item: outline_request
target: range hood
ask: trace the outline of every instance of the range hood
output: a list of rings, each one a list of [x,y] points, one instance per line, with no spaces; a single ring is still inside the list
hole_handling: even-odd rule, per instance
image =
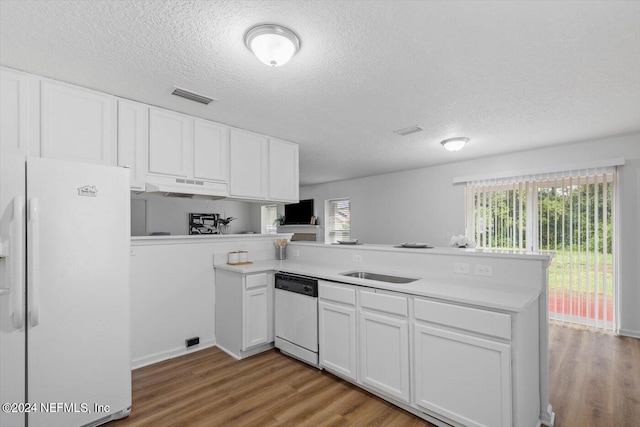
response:
[[[147,175],[146,180],[146,193],[160,194],[169,197],[196,198],[219,199],[227,197],[229,195],[227,182],[216,182],[187,178],[177,178],[151,175]]]

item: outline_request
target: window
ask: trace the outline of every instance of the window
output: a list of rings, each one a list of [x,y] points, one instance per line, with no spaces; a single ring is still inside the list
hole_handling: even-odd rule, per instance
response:
[[[615,256],[615,167],[544,174],[510,179],[509,183],[503,179],[469,182],[467,189],[467,229],[479,248],[510,249],[554,252],[555,256],[549,268],[549,315],[552,320],[582,324],[603,329],[615,330],[616,291]]]
[[[347,198],[343,198],[339,199],[325,200],[325,216],[326,220],[325,233],[325,243],[334,243],[341,240],[346,240],[350,239],[350,200]]]
[[[275,224],[277,217],[277,205],[269,205],[265,206],[261,206],[261,234],[277,234],[277,224]]]

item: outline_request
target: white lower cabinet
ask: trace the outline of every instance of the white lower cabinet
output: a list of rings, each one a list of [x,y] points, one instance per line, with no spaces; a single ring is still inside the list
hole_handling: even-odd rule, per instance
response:
[[[509,314],[451,304],[420,298],[414,298],[414,366],[415,402],[416,406],[441,415],[448,419],[466,426],[505,427],[513,425],[512,408],[512,349],[510,341],[512,337],[512,318]]]
[[[269,342],[268,329],[269,320],[268,317],[268,293],[266,279],[266,274],[264,274],[265,278],[265,285],[255,288],[245,289],[243,293],[243,341],[242,350],[246,350],[254,346]]]
[[[375,290],[359,290],[359,362],[360,382],[398,400],[410,403],[409,343],[408,301],[406,296]]]
[[[318,305],[319,321],[319,364],[332,371],[355,381],[357,376],[356,365],[357,360],[356,349],[356,299],[354,286],[333,283],[320,280],[318,287],[319,301]]]
[[[319,301],[319,353],[320,365],[347,378],[356,381],[356,312],[355,307],[335,304],[324,301]]]
[[[274,277],[272,272],[260,272],[248,274],[244,274],[216,268],[215,301],[216,346],[239,360],[274,347]]]
[[[511,345],[417,323],[414,330],[414,351],[415,369],[414,376],[416,405],[466,426],[483,426],[494,427],[511,425]]]
[[[525,426],[535,425],[539,422],[538,304],[534,302],[517,314],[476,307],[472,307],[389,291],[333,282],[319,281],[319,349],[321,366],[429,421],[439,420],[454,426],[492,427]]]

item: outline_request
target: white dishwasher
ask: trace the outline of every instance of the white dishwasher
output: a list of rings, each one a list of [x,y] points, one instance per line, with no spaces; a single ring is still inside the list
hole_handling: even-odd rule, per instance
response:
[[[278,272],[275,276],[275,346],[284,353],[318,368],[318,282],[315,278]]]

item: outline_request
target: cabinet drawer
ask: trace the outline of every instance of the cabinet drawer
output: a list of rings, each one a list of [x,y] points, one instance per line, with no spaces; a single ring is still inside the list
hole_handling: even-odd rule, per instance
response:
[[[344,303],[346,304],[355,305],[355,286],[343,285],[320,281],[318,289],[319,297],[321,299]]]
[[[261,273],[259,274],[247,275],[245,279],[245,285],[246,289],[256,288],[257,287],[266,286],[267,284],[267,273]]]
[[[403,316],[408,316],[408,309],[407,298],[403,296],[393,295],[382,293],[365,290],[360,290],[360,303],[361,307],[380,311]]]
[[[466,307],[459,306],[427,300],[419,299],[415,299],[415,319],[435,323],[510,340],[511,338],[511,316],[507,314],[499,313]]]

